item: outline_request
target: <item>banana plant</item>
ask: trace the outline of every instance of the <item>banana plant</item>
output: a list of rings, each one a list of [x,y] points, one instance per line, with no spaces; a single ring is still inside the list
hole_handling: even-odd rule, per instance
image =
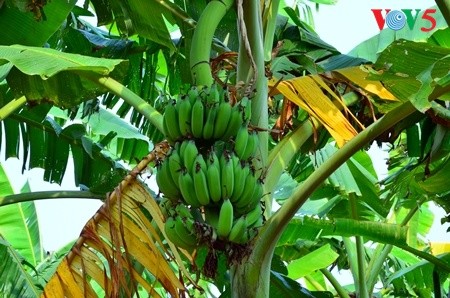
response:
[[[376,179],[364,166],[364,158],[357,153],[374,140],[393,143],[407,131],[408,158],[399,162],[403,170],[406,162],[415,162],[408,172],[394,171],[386,185],[403,186],[413,178],[417,182],[407,190],[425,193],[433,201],[446,195],[445,177],[447,161],[446,132],[431,123],[446,123],[447,113],[443,102],[449,90],[447,68],[449,50],[444,47],[397,40],[372,63],[359,66],[361,60],[350,60],[348,68],[332,68],[333,63],[346,60],[331,46],[326,44],[299,18],[294,9],[285,9],[285,16],[277,18],[281,1],[211,1],[207,3],[175,1],[143,2],[131,0],[103,5],[102,1],[92,1],[100,24],[117,23],[111,30],[130,37],[130,43],[104,38],[107,34],[81,21],[76,15],[90,13],[80,7],[72,11],[65,26],[60,29],[65,39],[57,41],[57,34],[46,40],[54,49],[21,45],[0,45],[0,78],[4,78],[0,114],[7,137],[7,156],[17,156],[20,143],[33,158],[28,166],[46,168],[45,180],[60,182],[68,159],[69,147],[78,166],[75,170],[76,183],[86,185],[90,191],[86,196],[109,192],[104,204],[87,224],[76,242],[44,289],[42,296],[136,296],[145,293],[154,296],[180,296],[210,289],[210,283],[234,297],[267,297],[276,290],[300,293],[308,298],[331,290],[344,297],[351,295],[331,274],[327,268],[339,258],[333,240],[343,245],[358,295],[369,298],[382,266],[395,246],[427,261],[413,260],[419,270],[431,264],[443,272],[434,286],[450,271],[448,258],[434,256],[422,250],[423,246],[411,241],[408,226],[419,209],[410,207],[406,215],[399,213],[400,198],[390,193],[384,194],[374,186]],[[177,95],[185,83],[195,86],[212,86],[214,82],[234,87],[237,100],[244,94],[251,94],[251,114],[249,125],[257,131],[259,146],[255,157],[263,174],[262,188],[265,220],[239,262],[231,262],[207,253],[193,243],[173,243],[165,224],[168,220],[149,189],[139,180],[147,166],[156,166],[162,174],[161,160],[172,150],[167,142],[159,143],[170,129],[165,128],[163,106],[173,108],[169,94]],[[115,117],[116,129],[99,129],[94,119],[98,115],[108,117],[112,114],[95,106],[96,96],[101,96],[107,109],[124,100],[117,113],[121,117],[131,114],[130,122],[144,131],[148,139]],[[293,190],[286,194],[279,209],[272,209],[280,180],[288,172]],[[313,213],[321,218],[309,217],[297,212],[313,199],[325,199],[328,209]],[[200,281],[195,276],[195,266],[206,266],[209,262],[220,266]],[[70,118],[76,119],[80,103],[92,122],[84,125],[70,123]],[[175,42],[171,39],[166,22],[179,26],[183,38]],[[159,81],[158,70],[162,56],[169,67],[166,71],[167,81]],[[305,277],[316,293],[309,292],[290,278]],[[116,163],[118,157],[133,165],[135,158],[142,159],[130,172]],[[400,59],[402,52],[421,62],[413,69]],[[422,146],[413,151],[419,126],[427,134],[422,134]],[[45,6],[33,11],[35,18],[50,17]],[[409,273],[398,265],[398,272],[385,281],[394,281]],[[68,118],[62,116],[50,106],[73,109]],[[8,204],[24,200],[23,196],[8,196],[1,201]],[[310,239],[319,247],[298,245],[298,239]],[[364,246],[368,239],[379,244],[372,252]],[[309,264],[318,256],[328,255],[321,264]],[[154,141],[155,149],[146,156],[147,142]],[[82,55],[62,51],[79,53],[81,42],[88,45]],[[8,9],[20,9],[19,4],[9,3]],[[313,277],[314,270],[319,270],[323,277]],[[286,53],[298,48],[299,52],[291,56]],[[181,188],[184,198],[192,195]],[[431,140],[429,131],[438,135]],[[337,146],[326,145],[331,139]],[[212,59],[211,51],[220,54]],[[180,107],[184,98],[175,101]],[[329,290],[324,278],[333,286]],[[177,73],[174,65],[183,67]],[[308,163],[309,151],[314,152]],[[348,214],[339,211],[344,206]],[[218,229],[219,237],[226,233]],[[298,269],[308,263],[303,272]],[[298,163],[305,165],[299,171]]]

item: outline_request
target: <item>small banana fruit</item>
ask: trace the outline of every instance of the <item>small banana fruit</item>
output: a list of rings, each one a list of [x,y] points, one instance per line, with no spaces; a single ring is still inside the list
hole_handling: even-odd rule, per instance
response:
[[[205,113],[204,109],[204,105],[200,97],[197,97],[192,107],[191,118],[190,123],[191,121],[191,131],[194,138],[202,138],[203,129],[204,125],[204,117]]]
[[[169,161],[165,160],[158,166],[157,170],[158,168],[156,175],[156,181],[160,191],[164,194],[164,196],[170,199],[175,202],[180,198],[180,193],[177,186],[172,177],[171,174],[170,170],[168,166],[168,162]]]
[[[246,149],[249,137],[249,135],[248,130],[246,125],[242,125],[238,131],[238,132],[235,139],[234,148],[235,153],[242,159]]]
[[[214,128],[217,111],[217,110],[216,106],[209,106],[211,107],[207,107],[207,116],[206,121],[203,128],[203,139],[208,140],[212,139],[213,138]]]
[[[197,208],[201,206],[201,205],[196,196],[195,191],[194,182],[191,176],[188,172],[186,172],[179,176],[179,184],[181,193],[183,198],[187,205],[189,205],[192,207]]]
[[[234,215],[233,206],[230,200],[226,199],[225,199],[222,204],[220,209],[218,222],[217,233],[218,236],[224,239],[226,239],[230,233],[233,225],[233,217]]]
[[[259,144],[259,140],[258,135],[255,131],[251,131],[248,136],[248,138],[246,146],[244,151],[241,156],[241,157],[243,160],[247,160],[253,156],[254,156]]]
[[[231,196],[233,192],[234,186],[234,169],[231,155],[226,151],[221,155],[220,161],[221,175],[221,187],[222,199],[229,199]]]
[[[228,240],[235,243],[243,244],[244,240],[245,240],[244,235],[246,233],[247,229],[247,225],[246,218],[245,216],[241,216],[236,220],[234,222],[231,230],[228,236]]]
[[[223,136],[222,135],[222,139],[226,141],[231,137],[235,136],[237,133],[239,129],[243,124],[243,116],[239,104],[235,104],[232,108],[229,122],[226,130]]]
[[[195,143],[193,140],[187,140],[189,141],[184,141],[184,143],[187,143],[184,149],[183,153],[182,160],[186,169],[190,171],[193,167],[194,162],[196,158],[199,153]]]
[[[207,179],[204,170],[205,167],[206,169],[206,164],[203,169],[202,166],[200,162],[196,161],[192,170],[193,181],[194,183],[195,194],[199,203],[203,206],[205,206],[209,205],[210,201],[210,197],[208,187]]]
[[[192,107],[188,97],[186,96],[182,96],[177,103],[178,111],[178,117],[179,121],[178,122],[180,131],[183,136],[187,136],[191,135],[191,115]]]
[[[167,104],[163,117],[163,129],[164,127],[168,130],[163,133],[170,139],[174,141],[176,141],[181,138],[182,135],[179,128],[178,121],[178,113],[176,108],[175,103],[172,102]]]
[[[228,126],[230,119],[232,109],[231,105],[227,102],[223,101],[224,102],[221,102],[218,108],[217,114],[214,125],[214,130],[213,135],[214,139],[221,139],[223,136]]]
[[[222,197],[221,183],[220,172],[220,165],[219,160],[217,156],[214,151],[210,151],[212,152],[208,155],[207,170],[206,175],[209,193],[210,198],[214,203],[218,203]]]

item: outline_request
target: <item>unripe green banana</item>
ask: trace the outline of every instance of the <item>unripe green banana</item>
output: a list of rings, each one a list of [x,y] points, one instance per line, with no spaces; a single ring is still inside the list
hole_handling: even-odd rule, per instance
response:
[[[179,177],[184,169],[182,163],[181,158],[177,150],[174,149],[168,157],[168,162],[170,173],[177,188],[179,189]]]
[[[236,136],[234,146],[234,150],[238,157],[242,159],[243,154],[244,155],[248,141],[249,135],[248,130],[246,125],[242,125],[238,131],[237,135]]]
[[[252,210],[256,205],[260,204],[260,200],[262,196],[263,189],[261,184],[257,178],[254,184],[253,192],[250,194],[250,198],[248,200],[246,204],[244,204],[240,201],[236,202],[235,206],[238,214],[243,214],[247,213]]]
[[[210,199],[215,203],[218,203],[222,197],[220,171],[220,164],[217,156],[214,151],[212,151],[208,156],[207,170],[206,175],[207,180]]]
[[[196,158],[199,153],[195,143],[193,140],[189,140],[184,142],[188,143],[187,144],[184,150],[182,160],[186,169],[190,172],[193,167],[193,165]]]
[[[195,159],[194,162],[194,166],[195,164],[194,169],[197,163],[198,165],[199,163],[199,166],[203,172],[206,172],[207,168],[207,165],[205,160],[202,154],[198,154]]]
[[[176,246],[184,249],[191,250],[194,248],[192,247],[181,238],[177,232],[176,227],[176,221],[174,217],[168,217],[164,225],[164,231],[168,239]]]
[[[201,206],[201,205],[197,199],[195,192],[195,189],[193,180],[190,174],[186,171],[186,172],[179,176],[179,184],[181,193],[183,198],[187,205],[189,205],[192,207],[196,208]]]
[[[229,199],[231,196],[233,192],[234,186],[234,170],[233,163],[231,157],[227,151],[225,151],[222,155],[220,159],[221,177],[221,189],[222,199]]]
[[[164,127],[168,130],[163,132],[170,139],[174,141],[178,140],[182,135],[181,134],[178,123],[178,113],[177,111],[174,103],[168,103],[165,109],[163,117],[163,121],[165,124],[163,123],[163,129]]]
[[[199,162],[195,162],[194,165],[192,172],[193,179],[195,192],[197,199],[202,206],[207,206],[210,202],[210,196],[209,194],[207,181],[205,173],[202,168],[201,164]],[[206,164],[205,167],[206,169]]]
[[[170,144],[174,144],[175,142],[176,141],[172,139],[170,134],[169,133],[167,125],[167,120],[166,122],[165,117],[163,114],[163,133],[166,139],[169,143]],[[153,133],[148,132],[147,136],[148,135],[153,135]]]
[[[255,131],[253,131],[249,133],[247,144],[245,149],[241,157],[243,160],[247,160],[253,156],[255,155],[257,149],[259,144],[259,140],[258,135]]]
[[[263,214],[261,206],[261,204],[257,204],[254,208],[245,215],[248,227],[252,227],[254,224],[258,222],[258,220],[263,218]]]
[[[233,226],[228,236],[229,241],[241,244],[243,244],[244,236],[247,230],[247,224],[245,216],[241,216],[236,220],[234,221]]]
[[[235,136],[237,133],[239,129],[243,124],[243,116],[239,104],[235,104],[232,108],[230,118],[227,129],[222,137],[222,139],[226,141],[227,140],[231,137]]]
[[[179,149],[177,150],[181,159],[182,164],[184,164],[184,153],[187,146],[189,142],[185,140],[181,142],[177,142],[175,145],[175,149],[177,149],[177,144],[179,147]]]
[[[192,135],[196,138],[202,138],[202,134],[204,125],[204,119],[205,115],[204,106],[200,97],[199,95],[192,106],[191,119],[191,129]]]
[[[164,218],[166,219],[170,216],[172,216],[174,204],[171,199],[167,198],[168,197],[163,197],[158,204],[162,213]]]
[[[244,213],[240,212],[242,208],[244,208],[250,204],[251,202],[252,196],[256,186],[257,180],[252,174],[248,174],[245,181],[245,186],[244,190],[241,195],[234,204],[239,214],[243,214]]]
[[[179,204],[177,204],[174,209],[175,209],[176,216],[177,215],[183,218],[193,218],[192,213],[191,215],[191,210],[185,204],[181,203]]]
[[[177,103],[178,109],[178,113],[179,125],[180,131],[183,136],[187,136],[191,135],[191,114],[192,108],[191,104],[189,100],[186,96],[183,96]]]
[[[218,86],[217,83],[213,83],[207,91],[206,96],[206,102],[207,106],[216,106],[220,101],[221,94]]]
[[[214,128],[217,111],[217,107],[213,105],[207,108],[207,118],[203,128],[203,139],[207,140],[212,139],[214,132]]]
[[[196,86],[191,86],[191,88],[187,91],[187,95],[192,106],[193,104],[194,106],[194,102],[200,97],[200,93],[198,87]]]
[[[213,135],[214,139],[221,139],[223,136],[228,126],[230,119],[232,109],[231,105],[227,102],[224,101],[219,105],[216,118],[215,121],[214,127],[214,131]]]
[[[157,170],[158,169],[156,176],[156,181],[160,191],[164,194],[164,196],[170,199],[175,202],[179,199],[181,195],[171,175],[170,170],[168,166],[168,162],[169,161],[165,160],[158,166]]]
[[[222,238],[227,238],[230,233],[231,230],[233,225],[233,219],[234,215],[233,206],[230,200],[226,199],[225,199],[222,204],[221,208],[220,208],[218,224],[217,231],[217,235]]]
[[[175,216],[175,230],[178,235],[179,238],[183,240],[186,244],[187,245],[186,249],[192,248],[190,249],[196,248],[197,244],[197,238],[194,232],[194,230],[193,226],[194,222],[192,218],[183,218],[179,216]]]
[[[234,187],[232,195],[230,199],[233,203],[234,203],[239,200],[246,186],[245,184],[247,176],[251,175],[249,166],[247,165],[243,166],[239,163],[234,169]]]

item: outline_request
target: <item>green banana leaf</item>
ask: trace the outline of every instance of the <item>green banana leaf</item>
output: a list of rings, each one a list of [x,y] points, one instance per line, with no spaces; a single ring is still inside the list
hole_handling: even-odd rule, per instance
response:
[[[173,51],[175,48],[165,21],[174,24],[176,18],[186,21],[190,18],[176,5],[168,1],[150,1],[128,0],[124,1],[114,0],[110,1],[98,0],[93,0],[92,3],[94,5],[98,20],[98,25],[107,25],[116,22],[119,30],[124,35],[129,36],[137,34],[150,40],[163,45]]]
[[[319,248],[318,248],[302,257],[289,263],[287,267],[289,272],[288,276],[294,280],[310,274],[317,270],[325,268],[332,264],[338,257],[339,255],[333,250],[329,244],[327,244]]]
[[[11,245],[11,244],[6,241],[4,237],[0,233],[0,257],[1,261],[0,272],[0,292],[3,297],[13,297],[34,298],[39,297],[41,290],[40,288],[36,286],[36,282],[25,269],[25,268],[22,264],[22,258]]]
[[[74,161],[74,174],[76,184],[88,187],[93,191],[103,194],[113,189],[126,173],[125,169],[103,150],[107,143],[106,136],[96,141],[92,139],[84,125],[77,123],[67,123],[60,125],[60,118],[49,114],[50,105],[44,104],[31,108],[23,108],[19,113],[15,113],[0,123],[4,127],[5,135],[5,149],[6,157],[21,157],[23,161],[23,170],[38,167],[44,169],[44,180],[60,184],[65,174],[70,150]],[[136,147],[128,152],[146,154],[149,152],[143,153],[149,144],[141,140],[129,139],[132,144],[126,145]],[[128,144],[125,139],[124,144]]]
[[[280,273],[271,270],[270,281],[270,290],[269,297],[297,298],[332,298],[333,296],[331,292],[308,291],[307,289],[302,287],[298,282]]]
[[[339,218],[332,220],[319,219],[308,217],[304,217],[300,218],[294,218],[288,225],[277,244],[277,246],[288,245],[293,245],[304,233],[302,230],[306,227],[312,227],[320,231],[322,236],[331,235],[346,237],[357,236],[361,236],[365,239],[388,244],[399,244],[403,245],[406,244],[407,227],[402,227],[398,225],[368,221],[361,221],[343,218]]]
[[[104,76],[109,76],[119,80],[123,78],[126,70],[127,64],[125,60],[97,58],[61,52],[53,49],[47,48],[29,47],[18,45],[0,46],[0,65],[6,65],[1,70],[0,77],[6,76],[7,82],[13,93],[15,98],[26,96],[27,100],[35,103],[50,102],[60,107],[65,108],[71,107],[106,92],[93,82],[86,78],[79,75]]]
[[[448,74],[448,70],[450,66],[450,49],[433,45],[426,43],[417,43],[405,40],[398,40],[391,44],[380,56],[373,67],[379,72],[370,74],[369,78],[374,80],[381,81],[386,88],[399,99],[403,101],[409,100],[419,111],[424,112],[432,107],[428,98],[433,91],[438,87],[436,81]],[[406,60],[405,55],[408,57]]]
[[[0,233],[8,242],[27,262],[33,266],[35,266],[41,262],[43,258],[43,250],[41,242],[37,215],[34,202],[24,202],[0,207]],[[13,190],[2,166],[0,164],[0,197],[13,194]],[[29,191],[28,184],[21,190],[24,192]]]
[[[32,13],[22,11],[17,7],[8,5],[8,1],[6,1],[6,5],[1,6],[0,11],[0,45],[5,45],[20,44],[28,46],[43,46],[47,41],[61,26],[75,5],[76,1],[74,0],[66,0],[62,1],[45,1],[47,2],[43,9],[47,20],[37,21]],[[27,1],[13,1],[17,4],[29,3]]]
[[[391,274],[387,280],[387,284],[393,284],[395,288],[397,284],[401,285],[405,283],[409,285],[413,289],[423,289],[427,290],[430,295],[433,291],[433,275],[434,265],[424,260],[418,262],[414,264],[410,264],[399,270]],[[450,254],[446,253],[436,257],[447,263],[450,263]],[[443,276],[444,280],[447,277]]]

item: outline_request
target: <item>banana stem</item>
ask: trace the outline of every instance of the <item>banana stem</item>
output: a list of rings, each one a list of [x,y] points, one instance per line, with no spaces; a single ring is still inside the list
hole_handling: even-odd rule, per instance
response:
[[[320,269],[321,273],[325,276],[334,288],[339,296],[339,297],[344,298],[350,298],[349,294],[347,292],[340,284],[337,280],[331,273],[328,269]]]
[[[66,199],[70,198],[83,199],[89,199],[104,200],[106,196],[102,195],[94,194],[88,191],[42,191],[38,192],[34,192],[17,194],[4,196],[5,197],[0,197],[0,206],[4,206],[12,204],[38,200],[51,199],[60,199],[64,198]]]
[[[367,287],[365,280],[365,264],[366,266],[364,255],[365,257],[365,250],[362,236],[355,236],[356,246],[357,269],[358,281],[358,289],[359,297],[364,298],[369,298]],[[349,193],[349,200],[351,211],[352,218],[356,220],[358,219],[357,208],[357,202],[355,193]]]
[[[373,295],[372,294],[380,272],[385,261],[389,254],[392,250],[394,246],[392,244],[388,244],[384,245],[380,243],[376,248],[370,261],[367,267],[366,280],[369,296]],[[411,219],[416,213],[419,209],[419,207],[425,200],[421,200],[416,206],[411,209],[403,220],[400,224],[400,226],[406,226]]]
[[[226,13],[231,7],[234,2],[233,0],[213,0],[207,4],[198,21],[192,39],[190,55],[190,66],[193,83],[196,85],[203,85],[210,86],[213,82],[210,64],[210,58],[211,46],[214,34],[215,31],[219,23]]]
[[[0,109],[0,121],[4,120],[6,118],[12,113],[21,107],[26,103],[26,98],[25,96],[21,96],[21,97],[17,99],[13,99],[13,100],[9,102]]]
[[[94,75],[92,75],[85,73],[80,73],[80,75],[83,75],[95,83],[105,88],[120,97],[126,102],[131,105],[134,109],[140,113],[161,132],[163,132],[163,127],[162,123],[163,117],[156,109],[135,93],[123,85],[112,78]]]
[[[268,4],[264,9],[263,15],[264,29],[264,55],[265,61],[271,61],[272,57],[272,52],[274,36],[276,25],[277,16],[280,2],[280,0],[271,0]]]

